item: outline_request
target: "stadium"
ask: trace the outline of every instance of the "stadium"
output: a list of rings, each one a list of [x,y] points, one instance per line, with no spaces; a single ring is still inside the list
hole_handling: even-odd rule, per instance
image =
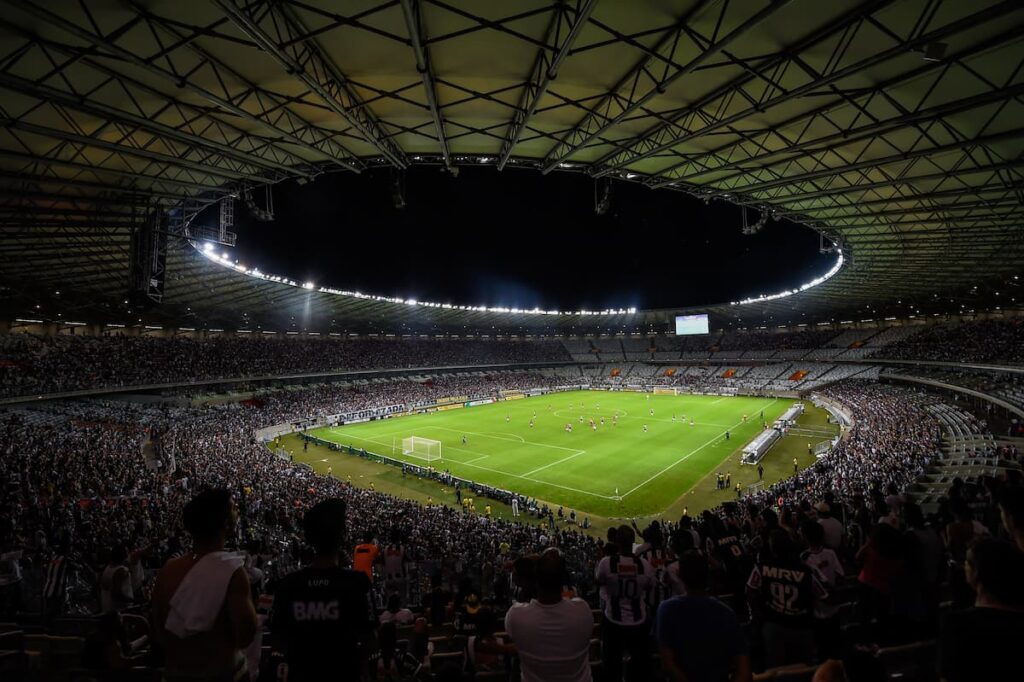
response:
[[[344,0],[0,0],[0,674],[4,680],[390,680],[924,682],[1007,679],[1024,621],[1024,266],[1024,7],[1012,0],[742,0]]]

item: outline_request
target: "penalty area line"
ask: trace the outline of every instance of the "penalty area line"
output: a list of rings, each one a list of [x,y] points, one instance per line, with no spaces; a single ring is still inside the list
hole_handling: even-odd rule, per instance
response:
[[[566,462],[586,453],[586,450],[580,450],[573,454],[563,458],[539,467],[522,475],[524,476],[529,476],[553,466]]]
[[[463,462],[456,460],[450,460],[455,464],[466,466],[490,472],[504,476],[508,476],[537,483],[543,485],[554,487],[590,496],[608,500],[612,500],[617,499],[613,496],[603,495],[589,491],[579,489],[554,483],[547,481],[496,469],[472,463],[474,460]],[[447,450],[454,450],[462,452],[471,452],[471,454],[481,454],[453,447],[448,447]],[[382,445],[387,444],[373,439],[362,439],[368,442],[375,442]]]

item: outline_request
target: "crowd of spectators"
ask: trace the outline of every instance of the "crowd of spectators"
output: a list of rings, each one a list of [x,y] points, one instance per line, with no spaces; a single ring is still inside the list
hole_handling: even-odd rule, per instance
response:
[[[939,324],[923,327],[919,332],[876,350],[871,357],[890,359],[943,361],[948,362],[986,362],[1008,364],[1024,364],[1024,322],[1019,318],[1005,320],[983,320],[960,323]]]
[[[282,579],[307,564],[328,572],[349,561],[367,576],[365,611],[380,623],[377,646],[367,639],[364,655],[377,668],[394,678],[416,674],[451,679],[477,671],[520,671],[522,679],[590,679],[594,607],[601,611],[599,669],[604,680],[651,680],[652,653],[671,679],[749,679],[752,670],[795,663],[843,659],[823,666],[822,675],[845,667],[846,680],[878,680],[884,658],[878,648],[937,638],[940,644],[939,666],[948,682],[981,678],[972,675],[1011,662],[1012,650],[998,645],[1024,624],[1024,596],[1019,581],[1024,546],[1024,501],[1019,470],[955,487],[935,512],[926,515],[904,492],[915,476],[940,456],[940,425],[928,408],[941,398],[893,384],[848,380],[822,390],[828,399],[847,407],[855,423],[827,457],[791,477],[697,517],[610,529],[606,543],[568,527],[509,522],[435,503],[429,506],[354,486],[274,455],[253,433],[265,425],[458,393],[491,396],[506,388],[532,385],[543,377],[528,372],[261,393],[256,400],[200,407],[96,399],[11,411],[0,416],[0,480],[7,486],[0,505],[0,556],[4,557],[2,595],[4,614],[37,609],[53,617],[74,608],[116,613],[162,603],[154,614],[167,616],[167,581],[153,584],[161,566],[186,566],[206,551],[219,552],[225,543],[242,552],[236,571],[243,571],[253,594],[273,593]],[[426,635],[452,620],[462,653],[457,677],[444,677],[440,657],[431,674]],[[344,504],[348,559],[337,555],[340,530],[310,534],[309,511],[316,503]],[[223,490],[222,522],[198,525],[186,506],[202,490]],[[397,655],[397,614],[411,609],[402,656]],[[285,640],[289,626],[275,616],[269,626],[273,643]],[[231,644],[240,656],[253,634]],[[572,646],[552,648],[549,632]],[[246,664],[254,675],[261,665],[258,655]],[[338,617],[365,618],[358,608]]]
[[[318,337],[273,339],[256,333],[205,338],[178,337],[61,335],[44,337],[27,334],[0,335],[0,397],[53,393],[65,391],[334,371],[463,366],[562,361],[627,360],[619,339],[514,340]],[[874,346],[871,329],[862,331],[869,345],[846,352],[880,358],[1024,364],[1024,324],[1014,319],[928,325],[892,336],[893,344]],[[825,360],[836,352],[826,348],[837,339],[854,338],[854,333],[820,329],[804,329],[789,332],[741,331],[686,337],[654,337],[650,339],[627,339],[629,361],[648,355],[658,360],[742,357],[746,359],[786,358],[795,360],[817,350]],[[615,348],[615,353],[606,357],[591,352],[602,347]],[[873,338],[889,337],[885,329]]]
[[[888,370],[882,374],[899,374],[932,380],[977,391],[983,394],[1000,398],[1020,409],[1024,409],[1024,375],[1005,371],[986,371],[952,367],[914,366],[909,365]]]
[[[331,371],[456,366],[561,361],[571,359],[558,341],[511,341],[452,339],[352,339],[328,337],[271,339],[258,335],[221,336],[204,339],[184,337],[113,336],[101,337],[66,335],[43,337],[27,334],[0,335],[0,397],[102,388]]]

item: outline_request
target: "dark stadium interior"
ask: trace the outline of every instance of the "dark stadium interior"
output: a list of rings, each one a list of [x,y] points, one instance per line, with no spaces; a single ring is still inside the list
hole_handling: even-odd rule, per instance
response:
[[[1019,679],[1024,590],[1024,8],[1020,0],[521,0],[0,0],[0,679],[4,682],[181,682],[365,680],[468,682],[980,682]]]
[[[743,236],[741,209],[725,202],[708,203],[684,194],[657,191],[630,183],[613,183],[613,208],[602,217],[594,214],[594,185],[586,176],[570,173],[539,174],[533,171],[468,166],[456,178],[438,168],[411,168],[406,174],[406,208],[396,210],[389,194],[389,171],[381,169],[359,175],[332,173],[307,184],[283,183],[274,188],[275,222],[258,221],[247,210],[236,213],[238,243],[231,256],[271,272],[342,289],[443,302],[543,309],[667,308],[741,299],[758,293],[794,288],[827,272],[835,258],[819,252],[820,240],[816,232],[784,220],[773,222],[755,236]],[[197,218],[197,224],[215,224],[219,217],[215,206]]]

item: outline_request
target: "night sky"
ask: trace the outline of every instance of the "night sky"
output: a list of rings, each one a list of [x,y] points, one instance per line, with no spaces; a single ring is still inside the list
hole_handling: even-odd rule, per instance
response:
[[[615,182],[611,210],[604,216],[594,215],[594,181],[578,173],[552,173],[546,176],[532,170],[461,167],[458,178],[433,167],[415,167],[406,172],[406,209],[396,211],[391,202],[388,170],[328,174],[303,186],[291,181],[274,187],[275,222],[257,222],[241,202],[235,202],[237,242],[233,257],[264,272],[341,289],[445,303],[568,310],[619,307],[658,308],[716,303],[796,286],[830,269],[834,257],[818,255],[818,234],[786,221],[770,222],[756,237],[741,236],[741,209],[722,202],[705,203],[681,193],[651,190],[632,183]],[[206,225],[216,221],[216,211],[208,211],[198,219]],[[263,190],[255,192],[256,203],[264,204]]]

